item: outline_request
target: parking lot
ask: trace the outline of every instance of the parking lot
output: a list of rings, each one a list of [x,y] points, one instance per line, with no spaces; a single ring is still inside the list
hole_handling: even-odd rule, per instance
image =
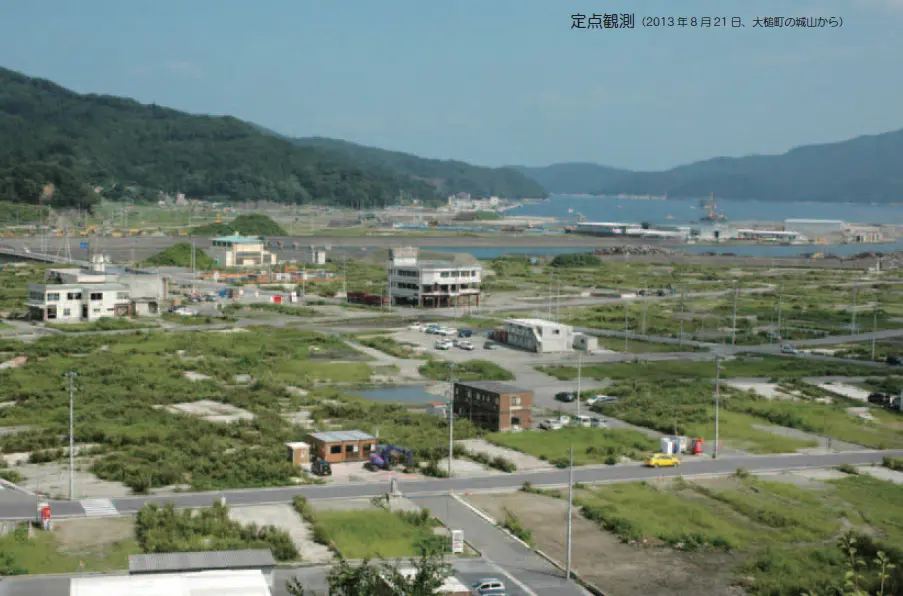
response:
[[[478,359],[491,361],[514,374],[516,379],[510,384],[530,389],[534,392],[534,408],[537,412],[536,418],[543,416],[542,412],[576,414],[576,404],[559,402],[554,399],[555,394],[564,391],[577,391],[577,381],[560,381],[535,369],[537,365],[553,363],[569,363],[576,366],[577,352],[542,354],[529,352],[506,345],[493,342],[498,348],[490,350],[483,347],[488,340],[487,330],[474,330],[473,336],[465,339],[474,345],[474,349],[470,351],[454,347],[444,350],[435,348],[436,342],[445,339],[459,339],[455,336],[449,338],[414,330],[406,329],[392,335],[397,341],[413,345],[440,359],[456,362]],[[584,391],[596,388],[602,389],[606,384],[591,380],[584,380],[580,388]]]

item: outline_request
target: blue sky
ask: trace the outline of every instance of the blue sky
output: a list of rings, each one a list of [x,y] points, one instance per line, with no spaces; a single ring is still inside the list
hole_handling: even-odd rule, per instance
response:
[[[197,113],[230,114],[293,136],[324,135],[431,157],[461,159],[485,165],[539,165],[567,161],[587,161],[635,169],[659,169],[720,155],[780,153],[796,145],[827,142],[903,128],[901,60],[903,53],[903,0],[693,1],[601,2],[546,0],[346,1],[288,0],[156,0],[152,2],[39,0],[7,3],[0,25],[0,65],[50,79],[77,91],[121,95]],[[640,29],[642,16],[742,16],[745,29]],[[752,29],[752,18],[764,16],[843,16],[843,28],[810,30]],[[635,30],[570,30],[570,14],[629,11],[633,5],[637,23]]]

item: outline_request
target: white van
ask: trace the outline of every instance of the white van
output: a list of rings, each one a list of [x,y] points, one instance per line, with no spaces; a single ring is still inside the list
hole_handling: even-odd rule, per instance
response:
[[[592,417],[589,425],[593,428],[606,428],[607,424],[605,419],[597,417]]]

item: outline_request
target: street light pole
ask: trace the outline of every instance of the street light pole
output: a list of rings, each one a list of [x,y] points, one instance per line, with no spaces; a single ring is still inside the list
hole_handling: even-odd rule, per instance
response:
[[[347,299],[347,255],[343,255],[343,293]]]
[[[778,300],[778,308],[777,317],[778,315],[777,324],[777,337],[781,339],[782,315],[782,299],[784,283],[782,280],[780,287],[779,295]]]
[[[573,493],[573,444],[570,445],[570,451],[568,493],[567,528],[566,572],[566,579],[570,580],[571,576],[572,558],[572,515]]]
[[[449,400],[448,404],[449,424],[449,442],[448,465],[448,477],[452,478],[452,468],[454,435],[453,431],[454,427],[454,387],[453,383],[455,362],[451,362],[449,372]]]
[[[69,498],[71,501],[74,497],[74,378],[79,375],[74,371],[70,371],[62,374],[69,379]]]
[[[713,459],[716,459],[718,455],[719,433],[719,417],[720,395],[720,358],[716,357],[715,359],[716,363],[715,395],[715,440],[713,450]]]

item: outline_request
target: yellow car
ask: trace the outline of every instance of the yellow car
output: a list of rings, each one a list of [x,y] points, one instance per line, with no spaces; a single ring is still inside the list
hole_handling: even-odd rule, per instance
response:
[[[655,468],[664,467],[680,467],[680,462],[678,458],[672,455],[661,453],[657,453],[645,458],[644,465]]]

